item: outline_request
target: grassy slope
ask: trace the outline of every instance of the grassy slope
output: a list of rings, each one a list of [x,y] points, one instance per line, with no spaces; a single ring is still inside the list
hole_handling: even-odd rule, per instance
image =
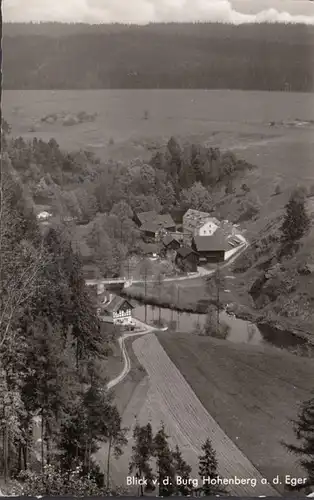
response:
[[[305,360],[280,351],[235,344],[214,339],[202,338],[179,333],[170,336],[165,333],[158,333],[159,340],[169,356],[181,372],[207,410],[230,437],[267,478],[273,477],[277,474],[302,474],[295,465],[295,461],[280,444],[281,438],[291,443],[295,439],[289,419],[296,417],[297,408],[299,403],[311,397],[310,391],[313,390],[313,360]]]

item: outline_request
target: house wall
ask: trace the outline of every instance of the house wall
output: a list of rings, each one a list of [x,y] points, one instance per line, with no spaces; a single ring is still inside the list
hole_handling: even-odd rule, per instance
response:
[[[131,309],[126,309],[128,310],[121,310],[113,313],[113,320],[114,324],[118,324],[121,323],[126,324],[130,322],[132,317],[132,313]]]
[[[126,309],[128,310],[120,310],[116,312],[113,312],[113,319],[119,319],[131,316],[131,309]]]
[[[196,231],[195,235],[206,236],[212,236],[218,227],[216,224],[211,221],[209,221],[204,224],[197,230]]]
[[[204,221],[199,223],[199,225],[193,226],[190,225],[190,221],[189,219],[185,220],[187,221],[183,220],[183,232],[191,234],[195,236],[198,235],[203,236],[207,236],[211,235],[215,232],[218,227],[215,223],[211,220]]]
[[[225,252],[223,251],[208,251],[206,252],[199,252],[200,259],[200,263],[203,262],[214,263],[219,262],[223,262],[225,259]]]

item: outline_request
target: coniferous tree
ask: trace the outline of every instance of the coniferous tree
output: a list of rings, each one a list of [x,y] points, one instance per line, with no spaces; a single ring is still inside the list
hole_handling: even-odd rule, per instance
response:
[[[107,433],[106,433],[108,440],[107,464],[106,473],[106,485],[108,492],[110,488],[110,469],[112,453],[116,459],[120,457],[123,453],[123,447],[127,445],[128,441],[126,437],[126,433],[128,429],[122,427],[122,420],[116,407],[113,407],[110,416],[107,421]]]
[[[177,484],[175,481],[175,489],[174,493],[179,495],[186,496],[190,495],[193,489],[190,483],[191,479],[190,474],[191,476],[192,469],[190,465],[183,459],[182,454],[177,444],[175,449],[172,453],[173,461],[173,465],[176,477],[182,478],[186,484]]]
[[[141,426],[137,423],[133,432],[133,438],[135,443],[132,448],[132,454],[129,466],[129,474],[135,472],[137,477],[141,479],[146,479],[147,483],[146,488],[142,484],[140,487],[140,495],[143,496],[145,491],[153,491],[155,488],[153,483],[154,477],[153,471],[151,465],[151,460],[153,456],[154,447],[153,446],[153,434],[151,424],[149,423],[145,426]]]
[[[169,446],[168,441],[169,436],[166,434],[163,422],[161,426],[154,438],[154,455],[157,460],[157,473],[159,488],[159,496],[170,496],[174,493],[175,487],[175,472],[172,452]]]
[[[300,464],[306,472],[308,480],[307,482],[307,486],[314,486],[314,397],[302,404],[299,412],[298,419],[293,421],[295,434],[300,444],[298,445],[285,444],[288,450],[300,458]]]
[[[308,215],[306,211],[305,202],[305,198],[300,191],[294,191],[291,196],[286,206],[286,211],[283,222],[281,227],[282,239],[283,244],[290,246],[297,242],[301,237],[305,235],[309,228],[310,224],[310,220]]]
[[[223,491],[223,489],[214,484],[210,484],[208,480],[212,481],[217,479],[218,475],[217,469],[218,467],[218,462],[216,457],[216,453],[209,438],[207,438],[202,447],[203,454],[199,456],[199,475],[201,479],[201,484],[204,479],[208,481],[204,481],[200,489],[204,495],[208,496],[219,492]]]

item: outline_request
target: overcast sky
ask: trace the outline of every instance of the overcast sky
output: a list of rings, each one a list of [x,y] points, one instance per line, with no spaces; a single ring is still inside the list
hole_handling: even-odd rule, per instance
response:
[[[145,24],[149,22],[161,22],[204,21],[225,22],[239,24],[250,22],[262,22],[267,21],[292,23],[299,22],[314,25],[314,1],[306,0],[234,0],[230,2],[226,0],[3,0],[3,17],[5,22],[12,21],[22,22],[39,21],[81,22],[90,23],[107,23],[116,22]]]

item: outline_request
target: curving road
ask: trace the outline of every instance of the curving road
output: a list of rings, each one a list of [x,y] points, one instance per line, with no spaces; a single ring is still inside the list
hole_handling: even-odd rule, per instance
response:
[[[109,381],[107,385],[107,389],[111,389],[118,384],[123,381],[130,371],[131,367],[131,363],[127,351],[125,344],[125,339],[132,337],[136,337],[144,335],[148,333],[152,333],[155,329],[155,328],[145,324],[138,320],[134,319],[138,326],[139,326],[145,329],[139,332],[127,333],[123,334],[118,340],[119,346],[123,357],[124,365],[122,370],[120,374],[116,377],[110,381]]]

